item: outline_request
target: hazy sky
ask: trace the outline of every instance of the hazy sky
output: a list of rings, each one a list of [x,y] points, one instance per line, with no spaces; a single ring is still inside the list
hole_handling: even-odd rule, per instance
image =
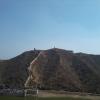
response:
[[[35,48],[38,49],[48,49],[54,47],[61,48],[69,50],[73,50],[76,52],[82,52],[89,53],[100,54],[100,0],[0,0],[0,59],[7,59],[15,56],[27,50],[31,50]]]

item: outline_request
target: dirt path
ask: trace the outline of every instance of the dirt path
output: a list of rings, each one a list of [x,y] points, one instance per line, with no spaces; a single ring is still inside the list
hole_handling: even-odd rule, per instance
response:
[[[67,97],[80,98],[84,98],[94,100],[100,100],[100,96],[94,96],[86,94],[82,95],[84,94],[76,93],[72,93],[61,91],[57,92],[59,91],[39,91],[39,97],[66,97],[67,95]]]

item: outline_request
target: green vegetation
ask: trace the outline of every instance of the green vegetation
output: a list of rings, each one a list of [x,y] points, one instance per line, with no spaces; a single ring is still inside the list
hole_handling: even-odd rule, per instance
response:
[[[40,97],[36,100],[89,100],[91,99],[80,98],[66,97]],[[33,98],[32,98],[26,99],[28,98],[20,97],[15,97],[11,96],[13,97],[9,96],[0,96],[0,100],[35,100],[34,96]]]

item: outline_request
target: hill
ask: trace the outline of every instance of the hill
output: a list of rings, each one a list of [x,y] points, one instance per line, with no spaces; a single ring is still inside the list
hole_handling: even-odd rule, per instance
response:
[[[85,92],[96,93],[100,93],[100,55],[95,55],[80,53],[74,53],[71,51],[69,51],[61,49],[54,48],[54,49],[45,50],[41,52],[40,53],[32,62],[30,65],[29,70],[30,74],[26,82],[26,86],[31,86],[35,84],[38,84],[38,86],[40,89],[55,90],[64,90],[74,92]]]
[[[0,84],[4,84],[11,88],[20,88],[24,87],[24,84],[28,76],[28,72],[27,68],[32,60],[38,55],[40,51],[38,49],[37,51],[33,50],[34,51],[29,51],[25,52],[18,56],[14,58],[7,60],[2,60],[0,63]]]
[[[4,84],[11,88],[23,88],[25,83],[26,86],[33,86],[36,84],[38,84],[38,88],[40,89],[55,90],[64,90],[72,92],[85,92],[96,93],[100,93],[100,55],[96,55],[81,53],[75,53],[72,51],[71,51],[55,48],[47,50],[37,50],[29,51],[25,52],[18,56],[14,58],[8,60],[4,60],[0,61],[0,84]],[[28,73],[29,71],[29,75]]]

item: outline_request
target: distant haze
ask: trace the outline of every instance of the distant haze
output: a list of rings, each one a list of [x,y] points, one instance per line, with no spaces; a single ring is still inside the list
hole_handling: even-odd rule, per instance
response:
[[[100,0],[0,0],[0,59],[6,59],[11,58],[25,51],[35,49],[33,48],[40,49],[46,49],[55,47],[62,48],[68,50],[73,50],[76,52],[83,52],[87,53],[100,54]]]

